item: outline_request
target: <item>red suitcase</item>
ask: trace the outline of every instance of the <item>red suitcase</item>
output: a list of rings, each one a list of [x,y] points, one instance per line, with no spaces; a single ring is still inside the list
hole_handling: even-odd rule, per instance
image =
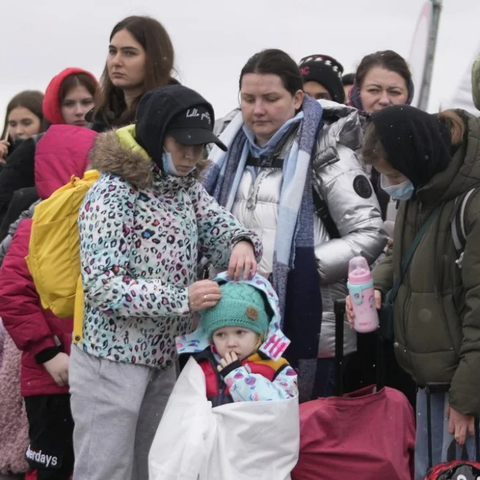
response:
[[[383,386],[382,360],[383,356],[383,339],[378,336],[377,377],[377,385],[364,388],[353,393],[344,395],[342,381],[343,337],[345,302],[335,302],[336,326],[336,354],[337,396],[317,399],[300,405],[300,451],[299,460],[292,474],[292,480],[412,480],[414,472],[414,463],[413,459],[415,442],[414,412],[405,396],[399,391]]]

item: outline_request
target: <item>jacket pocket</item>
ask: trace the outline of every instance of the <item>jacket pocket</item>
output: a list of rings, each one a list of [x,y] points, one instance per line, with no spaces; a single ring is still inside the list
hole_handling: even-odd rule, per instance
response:
[[[452,337],[448,328],[442,298],[433,293],[411,293],[408,312],[407,311],[408,318],[404,319],[405,323],[405,337],[408,348],[412,352],[418,354],[425,354],[446,351],[451,351],[453,347]]]

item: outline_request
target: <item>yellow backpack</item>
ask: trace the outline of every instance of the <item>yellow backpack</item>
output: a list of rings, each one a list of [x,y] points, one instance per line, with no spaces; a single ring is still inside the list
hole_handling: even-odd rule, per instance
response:
[[[74,339],[76,343],[82,339],[83,307],[83,289],[81,280],[80,259],[80,243],[77,222],[80,208],[87,192],[99,177],[98,170],[86,171],[83,179],[72,177],[70,182],[56,191],[47,199],[36,205],[34,212],[29,247],[29,253],[26,260],[43,308],[51,310],[58,318],[74,318]]]

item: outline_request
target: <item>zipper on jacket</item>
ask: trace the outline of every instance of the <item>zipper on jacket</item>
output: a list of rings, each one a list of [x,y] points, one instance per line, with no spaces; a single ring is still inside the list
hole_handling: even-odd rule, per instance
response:
[[[262,169],[258,174],[250,187],[248,197],[246,204],[248,210],[253,211],[256,209],[258,198],[259,193],[261,185],[266,178],[274,171],[278,169],[272,169]]]

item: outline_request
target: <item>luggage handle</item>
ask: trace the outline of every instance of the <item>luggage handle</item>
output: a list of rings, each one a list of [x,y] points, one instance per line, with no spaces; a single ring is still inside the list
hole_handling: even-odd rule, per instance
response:
[[[344,318],[346,310],[346,305],[345,300],[335,300],[334,304],[335,322],[335,374],[336,380],[334,396],[343,396],[343,374],[344,340]]]
[[[334,396],[343,396],[343,381],[344,347],[344,318],[346,311],[346,300],[334,300],[335,328],[335,372],[336,382]],[[384,386],[384,357],[383,338],[377,331],[376,334],[377,338],[376,353],[376,383],[377,391],[381,390]]]

